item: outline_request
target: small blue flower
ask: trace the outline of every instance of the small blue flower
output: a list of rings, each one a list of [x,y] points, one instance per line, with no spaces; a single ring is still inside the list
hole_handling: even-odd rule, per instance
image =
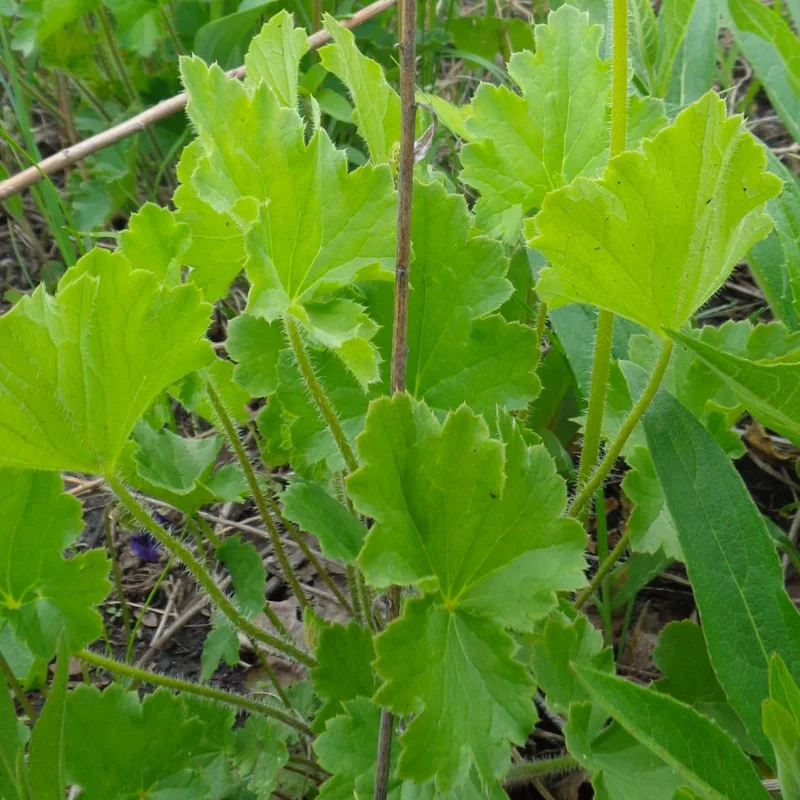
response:
[[[149,533],[133,534],[129,539],[129,545],[136,556],[142,561],[150,563],[157,563],[159,560],[159,545],[155,538]]]

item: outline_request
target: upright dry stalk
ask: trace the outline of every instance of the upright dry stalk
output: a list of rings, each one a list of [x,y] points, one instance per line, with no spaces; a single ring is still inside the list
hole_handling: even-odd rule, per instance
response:
[[[398,8],[401,28],[400,55],[401,134],[398,179],[398,213],[391,377],[391,393],[405,391],[407,356],[409,273],[411,250],[411,228],[414,158],[415,124],[415,62],[416,0],[400,0]],[[394,721],[393,714],[384,708],[381,713],[374,796],[374,800],[386,800],[388,789]],[[393,585],[389,590],[389,608],[387,616],[390,621],[399,614],[399,588]]]

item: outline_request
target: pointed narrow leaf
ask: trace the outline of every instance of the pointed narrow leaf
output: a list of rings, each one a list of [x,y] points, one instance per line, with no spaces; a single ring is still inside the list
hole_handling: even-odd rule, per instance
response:
[[[761,704],[768,696],[768,659],[774,651],[780,653],[791,670],[800,672],[800,616],[785,591],[778,556],[757,509],[730,460],[701,425],[676,399],[660,391],[643,421],[655,466],[685,557],[712,666],[730,702],[762,756],[771,760],[770,746],[761,729]]]
[[[674,63],[687,31],[695,5],[705,0],[665,0],[661,6],[658,19],[658,55],[655,72],[656,76],[656,84],[652,87],[654,96],[662,97],[666,94]]]
[[[762,711],[764,730],[774,748],[782,797],[786,800],[798,800],[800,796],[800,688],[794,680],[779,655],[775,653],[770,663],[770,699],[764,703]]]
[[[17,720],[15,707],[4,675],[0,674],[0,796],[9,800],[20,800],[24,797],[21,793],[17,779],[17,764],[23,752],[24,739],[21,734],[25,728]]]
[[[783,358],[756,361],[743,358],[727,353],[711,345],[684,333],[670,332],[670,336],[693,351],[718,375],[723,378],[750,413],[765,425],[774,429],[800,446],[800,350]]]
[[[676,108],[682,108],[697,100],[713,87],[717,76],[717,44],[719,36],[719,0],[699,0],[695,4],[686,32],[673,65],[672,73],[665,99],[667,103]]]
[[[246,77],[245,84],[252,87],[263,81],[270,87],[281,104],[287,107],[296,108],[298,100],[298,73],[300,61],[308,49],[307,32],[302,28],[295,28],[291,15],[283,8],[263,26],[259,34],[252,39],[245,58]]]
[[[375,61],[362,54],[356,45],[353,33],[344,28],[332,16],[325,14],[324,23],[334,42],[319,50],[323,66],[338,77],[349,90],[355,108],[355,118],[359,133],[367,145],[371,161],[376,164],[389,162],[393,145],[400,139],[400,98],[387,81],[382,67]]]
[[[92,550],[64,560],[63,551],[74,544],[82,529],[81,506],[73,497],[64,494],[60,475],[50,472],[28,472],[0,469],[0,564],[4,565],[0,578],[0,618],[6,621],[37,657],[47,662],[55,655],[59,637],[64,629],[69,650],[73,652],[103,635],[102,619],[94,607],[105,599],[109,589],[107,560],[102,550]]]
[[[696,708],[699,712],[714,720],[745,749],[752,751],[752,745],[740,721],[733,710],[712,668],[707,649],[700,627],[689,620],[670,623],[662,629],[652,658],[664,676],[654,684],[654,688]]]
[[[692,708],[669,697],[644,688],[630,681],[611,676],[585,666],[576,665],[574,669],[581,681],[595,699],[631,734],[666,762],[676,768],[689,783],[703,794],[733,800],[766,800],[769,796],[763,787],[751,762],[728,735],[714,722],[704,717]]]
[[[69,668],[69,653],[63,638],[60,644],[55,674],[42,712],[34,727],[29,749],[29,768],[32,793],[35,800],[63,800],[65,791],[64,734],[65,730],[67,687]]]
[[[789,25],[771,8],[755,0],[721,0],[724,21],[754,69],[757,76],[763,83],[773,107],[778,113],[795,140],[800,139],[800,57],[800,41]]]
[[[571,704],[568,722],[564,729],[568,750],[592,776],[592,784],[597,800],[638,800],[645,797],[649,800],[674,800],[674,793],[683,781],[678,771],[666,763],[638,741],[615,721],[595,736],[594,721],[602,709],[595,703],[584,702]]]
[[[772,152],[768,150],[768,167],[785,183],[781,194],[767,202],[767,211],[775,221],[775,230],[764,240],[756,244],[747,256],[747,262],[760,288],[776,317],[786,324],[790,330],[800,330],[800,184],[797,179]]]
[[[541,212],[526,227],[530,247],[543,251],[551,266],[543,270],[536,290],[554,307],[570,302],[586,302],[611,311],[659,332],[662,326],[678,330],[724,282],[739,259],[772,229],[772,222],[762,209],[766,201],[780,191],[781,185],[776,176],[764,172],[765,154],[751,135],[743,130],[741,117],[727,119],[725,103],[711,92],[678,115],[674,124],[643,145],[643,151],[625,153],[611,160],[601,180],[578,179],[570,186],[549,194]]]
[[[200,302],[199,292],[192,286],[164,289],[151,272],[131,269],[124,255],[92,252],[64,275],[55,298],[47,294],[43,285],[0,318],[0,426],[5,444],[0,452],[0,465],[97,473],[111,472],[134,425],[161,391],[180,377],[207,364],[213,355],[208,342],[201,340],[209,320],[210,306]]]

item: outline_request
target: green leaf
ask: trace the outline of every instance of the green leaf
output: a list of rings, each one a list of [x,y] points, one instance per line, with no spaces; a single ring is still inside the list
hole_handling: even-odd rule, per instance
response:
[[[39,718],[36,722],[31,739],[28,762],[32,794],[36,800],[63,800],[65,793],[64,737],[69,665],[69,653],[65,641],[61,639],[54,677],[49,690],[46,702]]]
[[[747,256],[747,262],[761,290],[775,315],[792,330],[800,330],[800,185],[795,177],[772,152],[767,150],[768,166],[784,183],[783,193],[767,202],[767,211],[775,222],[775,228],[768,237],[755,245]]]
[[[285,742],[287,738],[285,728],[264,717],[250,715],[242,728],[235,730],[235,747],[232,758],[234,772],[238,778],[244,782],[244,787],[255,794],[256,800],[269,800],[276,787],[279,769],[287,762],[289,754]]]
[[[173,197],[176,208],[176,219],[190,229],[190,244],[182,259],[192,268],[188,279],[201,290],[206,301],[213,302],[225,296],[231,283],[243,269],[246,260],[245,243],[245,234],[258,215],[258,203],[251,197],[241,198],[233,203],[229,213],[218,212],[208,203],[201,199],[191,181],[191,177],[202,155],[202,144],[196,140],[184,149],[176,169],[180,184]]]
[[[697,0],[665,0],[660,9],[658,20],[658,55],[655,66],[655,82],[651,87],[655,96],[662,97],[666,94],[676,59],[687,32],[694,9],[697,4]]]
[[[261,557],[252,543],[244,542],[237,536],[233,536],[226,539],[224,543],[217,549],[217,556],[226,566],[232,578],[235,598],[238,605],[247,616],[252,616],[263,611],[266,601],[266,572]]]
[[[241,314],[229,323],[227,331],[226,350],[233,361],[237,362],[233,375],[234,380],[254,397],[263,397],[273,394],[278,387],[277,368],[280,351],[286,344],[281,327],[248,314]]]
[[[579,678],[595,699],[631,734],[666,762],[676,768],[690,785],[705,795],[726,798],[765,798],[769,796],[763,788],[753,765],[728,735],[715,723],[704,717],[689,706],[629,681],[605,674],[585,666],[575,665],[575,670]]]
[[[762,756],[769,759],[770,747],[761,729],[761,703],[768,695],[768,656],[777,651],[793,670],[800,670],[800,616],[785,592],[778,558],[762,518],[733,465],[703,426],[676,400],[662,390],[643,419],[649,447],[676,528],[700,614],[710,661],[727,697]]]
[[[757,76],[763,83],[772,105],[795,140],[800,140],[800,57],[800,41],[786,22],[770,8],[755,0],[720,0],[725,23],[753,67]]]
[[[631,32],[629,44],[634,65],[639,73],[646,79],[646,84],[652,85],[658,56],[659,42],[659,26],[651,0],[633,0],[630,5],[630,20]]]
[[[577,703],[570,707],[569,720],[564,729],[568,750],[581,764],[584,768],[593,773],[592,783],[597,800],[638,800],[645,797],[649,800],[673,800],[675,792],[682,782],[680,774],[652,752],[634,739],[625,729],[615,722],[593,737],[594,721],[597,715],[596,705],[588,703]]]
[[[332,16],[325,14],[324,23],[334,42],[320,49],[320,57],[324,67],[339,78],[349,90],[354,106],[355,119],[359,134],[367,145],[371,161],[376,164],[389,162],[393,145],[400,139],[400,98],[387,81],[382,67],[375,61],[362,54],[356,45],[353,33],[342,27]]]
[[[221,437],[185,438],[173,433],[169,429],[154,430],[147,424],[141,423],[136,427],[135,438],[139,448],[133,453],[139,475],[147,482],[167,489],[178,494],[188,494],[195,490],[199,483],[205,483],[209,478],[222,444]]]
[[[312,679],[316,693],[327,700],[340,702],[358,697],[371,697],[375,689],[375,681],[371,665],[374,658],[374,651],[372,637],[369,630],[352,621],[348,626],[325,624],[320,632],[316,652],[318,664],[312,671]]]
[[[535,633],[528,637],[531,647],[531,667],[538,686],[546,695],[549,708],[560,714],[568,714],[571,704],[590,700],[590,696],[578,681],[571,669],[571,663],[587,664],[614,674],[614,661],[613,648],[603,648],[603,636],[593,626],[586,616],[578,615],[571,619],[563,613],[557,613],[540,622]],[[594,707],[588,733],[592,738],[600,732],[607,718],[605,713]]]
[[[781,796],[786,800],[798,800],[800,796],[800,690],[779,655],[775,653],[770,662],[770,699],[763,704],[763,727],[773,746],[777,763],[777,771],[781,789]]]
[[[717,76],[717,44],[719,36],[719,0],[703,0],[695,3],[690,20],[673,65],[671,76],[665,97],[666,102],[676,108],[682,108],[697,100],[713,87]]]
[[[684,561],[674,524],[665,503],[663,491],[657,477],[650,452],[646,447],[637,446],[625,457],[630,468],[626,474],[621,486],[626,496],[635,504],[628,521],[632,549],[637,552],[654,554],[660,550],[671,560]]]
[[[340,502],[332,496],[319,484],[310,482],[298,476],[294,477],[282,497],[285,515],[303,530],[317,537],[323,552],[327,557],[339,560],[346,564],[353,564],[362,546],[366,531],[360,520]]]
[[[712,668],[702,631],[699,626],[688,620],[670,623],[660,633],[652,659],[665,677],[654,683],[654,688],[682,702],[692,706],[701,713],[715,721],[746,750],[752,750],[752,743],[730,704]]]
[[[64,559],[61,552],[74,544],[82,530],[81,505],[76,499],[64,494],[61,479],[56,473],[1,469],[0,474],[0,563],[5,564],[0,581],[0,617],[8,623],[38,658],[48,661],[55,655],[61,630],[65,630],[69,651],[73,652],[101,636],[103,631],[102,619],[94,607],[105,599],[109,589],[107,560],[102,550],[93,550]]]
[[[718,375],[724,379],[742,403],[760,422],[784,435],[795,443],[800,445],[800,351],[781,358],[756,361],[734,356],[686,334],[671,331],[670,336],[693,351]]]
[[[623,153],[610,161],[601,180],[578,179],[570,186],[549,194],[540,213],[526,227],[530,247],[541,250],[552,265],[542,271],[537,290],[553,308],[571,302],[588,302],[632,320],[660,333],[662,326],[678,330],[724,282],[739,259],[773,227],[763,208],[765,201],[780,191],[780,180],[763,171],[766,155],[750,134],[743,130],[741,118],[726,119],[725,103],[711,92],[678,115],[674,124],[643,145],[643,151]]]
[[[263,81],[270,87],[281,104],[287,107],[296,108],[298,100],[298,72],[301,59],[308,50],[307,36],[304,29],[294,27],[292,16],[283,8],[263,26],[259,34],[252,39],[244,60],[246,71],[245,84],[251,88]]]
[[[165,33],[159,10],[160,0],[103,0],[103,4],[113,13],[116,24],[116,34],[119,38],[120,44],[126,49],[131,50],[143,58],[148,58],[155,53],[159,40],[164,37]]]
[[[135,269],[144,269],[152,271],[160,282],[172,287],[179,285],[181,281],[180,269],[184,263],[183,257],[190,244],[190,234],[188,225],[177,222],[175,214],[167,209],[159,207],[151,203],[147,203],[130,217],[128,229],[121,233],[119,239],[119,251],[126,256]]]
[[[18,722],[13,701],[7,685],[5,676],[0,673],[0,790],[2,797],[8,800],[21,800],[26,795],[22,795],[17,779],[17,764],[22,757],[25,740],[21,734],[26,730],[24,726]]]
[[[224,660],[229,666],[236,666],[239,661],[239,653],[240,647],[237,630],[221,614],[215,613],[212,617],[212,629],[205,638],[201,656],[201,666],[200,681],[207,681],[214,673],[218,669],[220,661]]]
[[[518,430],[509,424],[505,443],[490,439],[485,421],[464,406],[449,415],[442,426],[424,404],[416,404],[405,394],[372,402],[364,431],[357,441],[361,468],[348,478],[348,491],[358,511],[376,520],[358,560],[368,581],[375,586],[414,584],[429,595],[408,602],[403,616],[377,638],[377,671],[386,681],[376,698],[397,713],[418,712],[403,737],[399,775],[423,782],[433,778],[442,792],[462,783],[474,763],[485,783],[504,772],[509,741],[524,741],[536,716],[530,701],[531,684],[520,664],[512,660],[516,645],[504,630],[507,625],[525,630],[555,606],[555,592],[583,585],[583,534],[573,521],[560,518],[566,504],[565,487],[544,447],[526,448]]]
[[[171,795],[181,800],[204,796],[205,784],[196,780],[197,774],[191,767],[192,758],[204,751],[205,725],[197,718],[190,715],[181,699],[164,689],[148,696],[140,703],[135,692],[127,692],[117,683],[102,692],[83,683],[68,695],[65,736],[67,778],[70,783],[80,785],[85,800],[107,800],[118,797],[158,797],[158,791],[179,786],[186,792]]]
[[[229,415],[238,423],[243,424],[249,422],[249,413],[246,407],[251,398],[249,392],[234,381],[234,363],[222,358],[214,358],[210,366],[201,372],[188,374],[180,381],[170,388],[170,392],[181,404],[187,410],[211,422],[217,423],[217,417],[208,395],[208,387],[209,381],[213,382],[215,390],[223,402]]]
[[[539,358],[539,346],[534,332],[526,325],[507,322],[495,313],[512,292],[512,286],[506,277],[509,266],[500,244],[484,237],[471,235],[472,220],[463,197],[447,193],[440,183],[418,184],[415,188],[412,222],[412,239],[414,254],[410,276],[412,291],[409,306],[408,358],[406,383],[409,393],[436,409],[453,410],[467,402],[476,413],[493,416],[497,406],[507,410],[523,409],[539,393],[540,383],[534,372]],[[385,327],[378,339],[385,357],[390,358],[391,297],[386,290],[379,300],[383,309],[373,311],[374,318]]]
[[[0,417],[4,435],[0,465],[111,474],[134,425],[162,390],[180,377],[207,364],[213,353],[202,337],[207,327],[210,307],[200,302],[199,292],[189,285],[170,289],[160,286],[152,273],[142,270],[131,271],[126,257],[94,249],[62,277],[56,298],[47,294],[43,285],[0,318]]]
[[[522,97],[505,87],[480,84],[472,103],[472,113],[465,122],[470,141],[460,152],[464,169],[460,179],[482,193],[476,207],[479,228],[488,234],[501,236],[512,244],[518,239],[520,222],[530,211],[541,206],[545,193],[566,184],[579,175],[596,175],[606,162],[609,142],[607,121],[611,67],[598,56],[602,27],[589,24],[588,16],[567,4],[550,14],[547,25],[536,25],[536,52],[515,53],[508,64],[509,74],[522,92]],[[653,133],[665,121],[658,101],[632,99],[629,142],[632,147],[641,136]]]
[[[362,383],[377,379],[378,356],[370,342],[377,329],[356,303],[341,298],[329,299],[331,294],[361,280],[390,280],[394,274],[396,198],[388,165],[368,165],[348,173],[346,153],[336,149],[324,131],[317,130],[306,145],[303,122],[295,110],[283,107],[263,82],[250,94],[242,84],[226,77],[218,67],[208,68],[199,58],[181,60],[181,72],[189,95],[188,112],[196,128],[203,153],[191,177],[199,196],[218,212],[232,213],[241,198],[252,198],[261,203],[260,215],[247,236],[247,271],[251,284],[247,311],[271,322],[291,313],[317,343],[333,349]]]
[[[266,7],[276,0],[255,0],[245,8],[214,19],[201,27],[195,35],[193,51],[209,63],[216,62],[226,69],[238,66],[242,63],[243,53],[243,43],[248,41],[254,25],[265,12]]]

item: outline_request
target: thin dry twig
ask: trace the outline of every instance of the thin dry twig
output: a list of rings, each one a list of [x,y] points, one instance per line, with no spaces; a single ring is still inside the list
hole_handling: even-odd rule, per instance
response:
[[[48,176],[59,172],[93,154],[139,132],[147,131],[152,125],[184,109],[188,100],[187,94],[183,92],[138,114],[122,123],[56,153],[0,183],[0,202],[43,180]],[[343,27],[354,29],[395,5],[396,0],[378,0],[354,14],[351,18],[342,22]],[[325,30],[321,30],[308,37],[309,50],[314,50],[329,42],[332,36]],[[240,66],[226,73],[231,77],[242,79],[245,74],[245,66]]]

